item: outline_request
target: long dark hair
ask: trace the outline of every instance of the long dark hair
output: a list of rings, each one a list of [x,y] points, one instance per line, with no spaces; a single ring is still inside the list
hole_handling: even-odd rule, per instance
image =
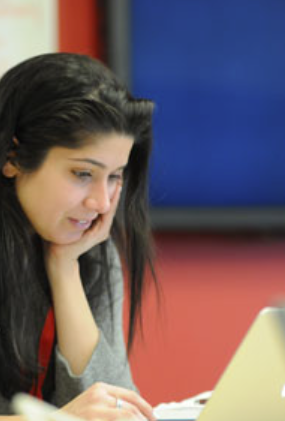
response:
[[[68,53],[55,53],[38,56],[19,64],[7,72],[0,81],[0,161],[1,169],[9,157],[24,171],[32,172],[39,168],[51,147],[58,146],[77,148],[83,144],[88,135],[96,133],[100,134],[116,132],[133,136],[135,140],[126,170],[121,205],[116,215],[112,229],[112,236],[125,261],[128,271],[130,303],[128,349],[132,344],[136,323],[140,317],[146,266],[153,270],[147,204],[148,200],[147,183],[148,166],[152,140],[151,124],[153,105],[151,101],[133,98],[128,91],[102,63],[87,56]],[[19,390],[28,391],[38,375],[37,351],[44,315],[35,298],[39,289],[51,300],[43,258],[41,239],[32,230],[15,194],[14,181],[3,176],[1,171],[0,178],[0,232],[1,238],[0,267],[0,390],[7,398]],[[88,285],[93,282],[95,286],[95,298],[100,299],[100,292],[105,282],[110,293],[107,250],[108,242],[106,242],[80,257],[80,266],[83,283],[88,292]]]

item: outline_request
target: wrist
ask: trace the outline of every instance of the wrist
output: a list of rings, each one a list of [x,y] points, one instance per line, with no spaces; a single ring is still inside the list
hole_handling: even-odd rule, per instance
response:
[[[65,261],[61,260],[59,261],[50,261],[47,268],[47,272],[49,280],[51,287],[60,283],[68,283],[80,281],[81,283],[80,277],[79,262],[76,260],[67,260]]]

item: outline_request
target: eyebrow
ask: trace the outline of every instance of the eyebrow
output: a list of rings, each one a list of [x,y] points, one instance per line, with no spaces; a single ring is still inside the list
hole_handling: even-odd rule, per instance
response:
[[[99,161],[89,158],[71,158],[68,160],[79,162],[89,163],[95,166],[105,169],[108,167],[103,163]],[[122,166],[117,169],[118,170],[122,170],[127,166],[125,165]]]
[[[70,158],[71,161],[82,162],[89,163],[95,166],[97,166],[101,168],[106,168],[106,165],[99,161],[93,159],[87,158]]]

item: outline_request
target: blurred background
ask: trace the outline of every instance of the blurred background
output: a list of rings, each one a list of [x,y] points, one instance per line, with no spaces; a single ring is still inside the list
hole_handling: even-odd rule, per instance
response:
[[[130,359],[135,381],[142,394],[153,404],[183,399],[200,392],[212,389],[259,310],[285,299],[285,24],[285,3],[279,0],[6,0],[0,0],[0,73],[27,57],[51,51],[66,51],[84,53],[99,58],[111,67],[137,96],[153,99],[156,104],[154,119],[154,133],[155,143],[151,165],[150,190],[151,213],[155,239],[157,272],[161,290],[161,299],[158,306],[154,289],[149,289],[144,310],[144,337],[138,336]]]

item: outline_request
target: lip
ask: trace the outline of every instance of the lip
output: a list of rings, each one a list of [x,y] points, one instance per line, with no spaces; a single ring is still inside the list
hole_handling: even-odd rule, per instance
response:
[[[88,229],[91,225],[93,221],[94,220],[81,219],[69,218],[69,220],[74,227],[80,230],[84,230]],[[84,221],[85,222],[80,222],[80,221]]]

